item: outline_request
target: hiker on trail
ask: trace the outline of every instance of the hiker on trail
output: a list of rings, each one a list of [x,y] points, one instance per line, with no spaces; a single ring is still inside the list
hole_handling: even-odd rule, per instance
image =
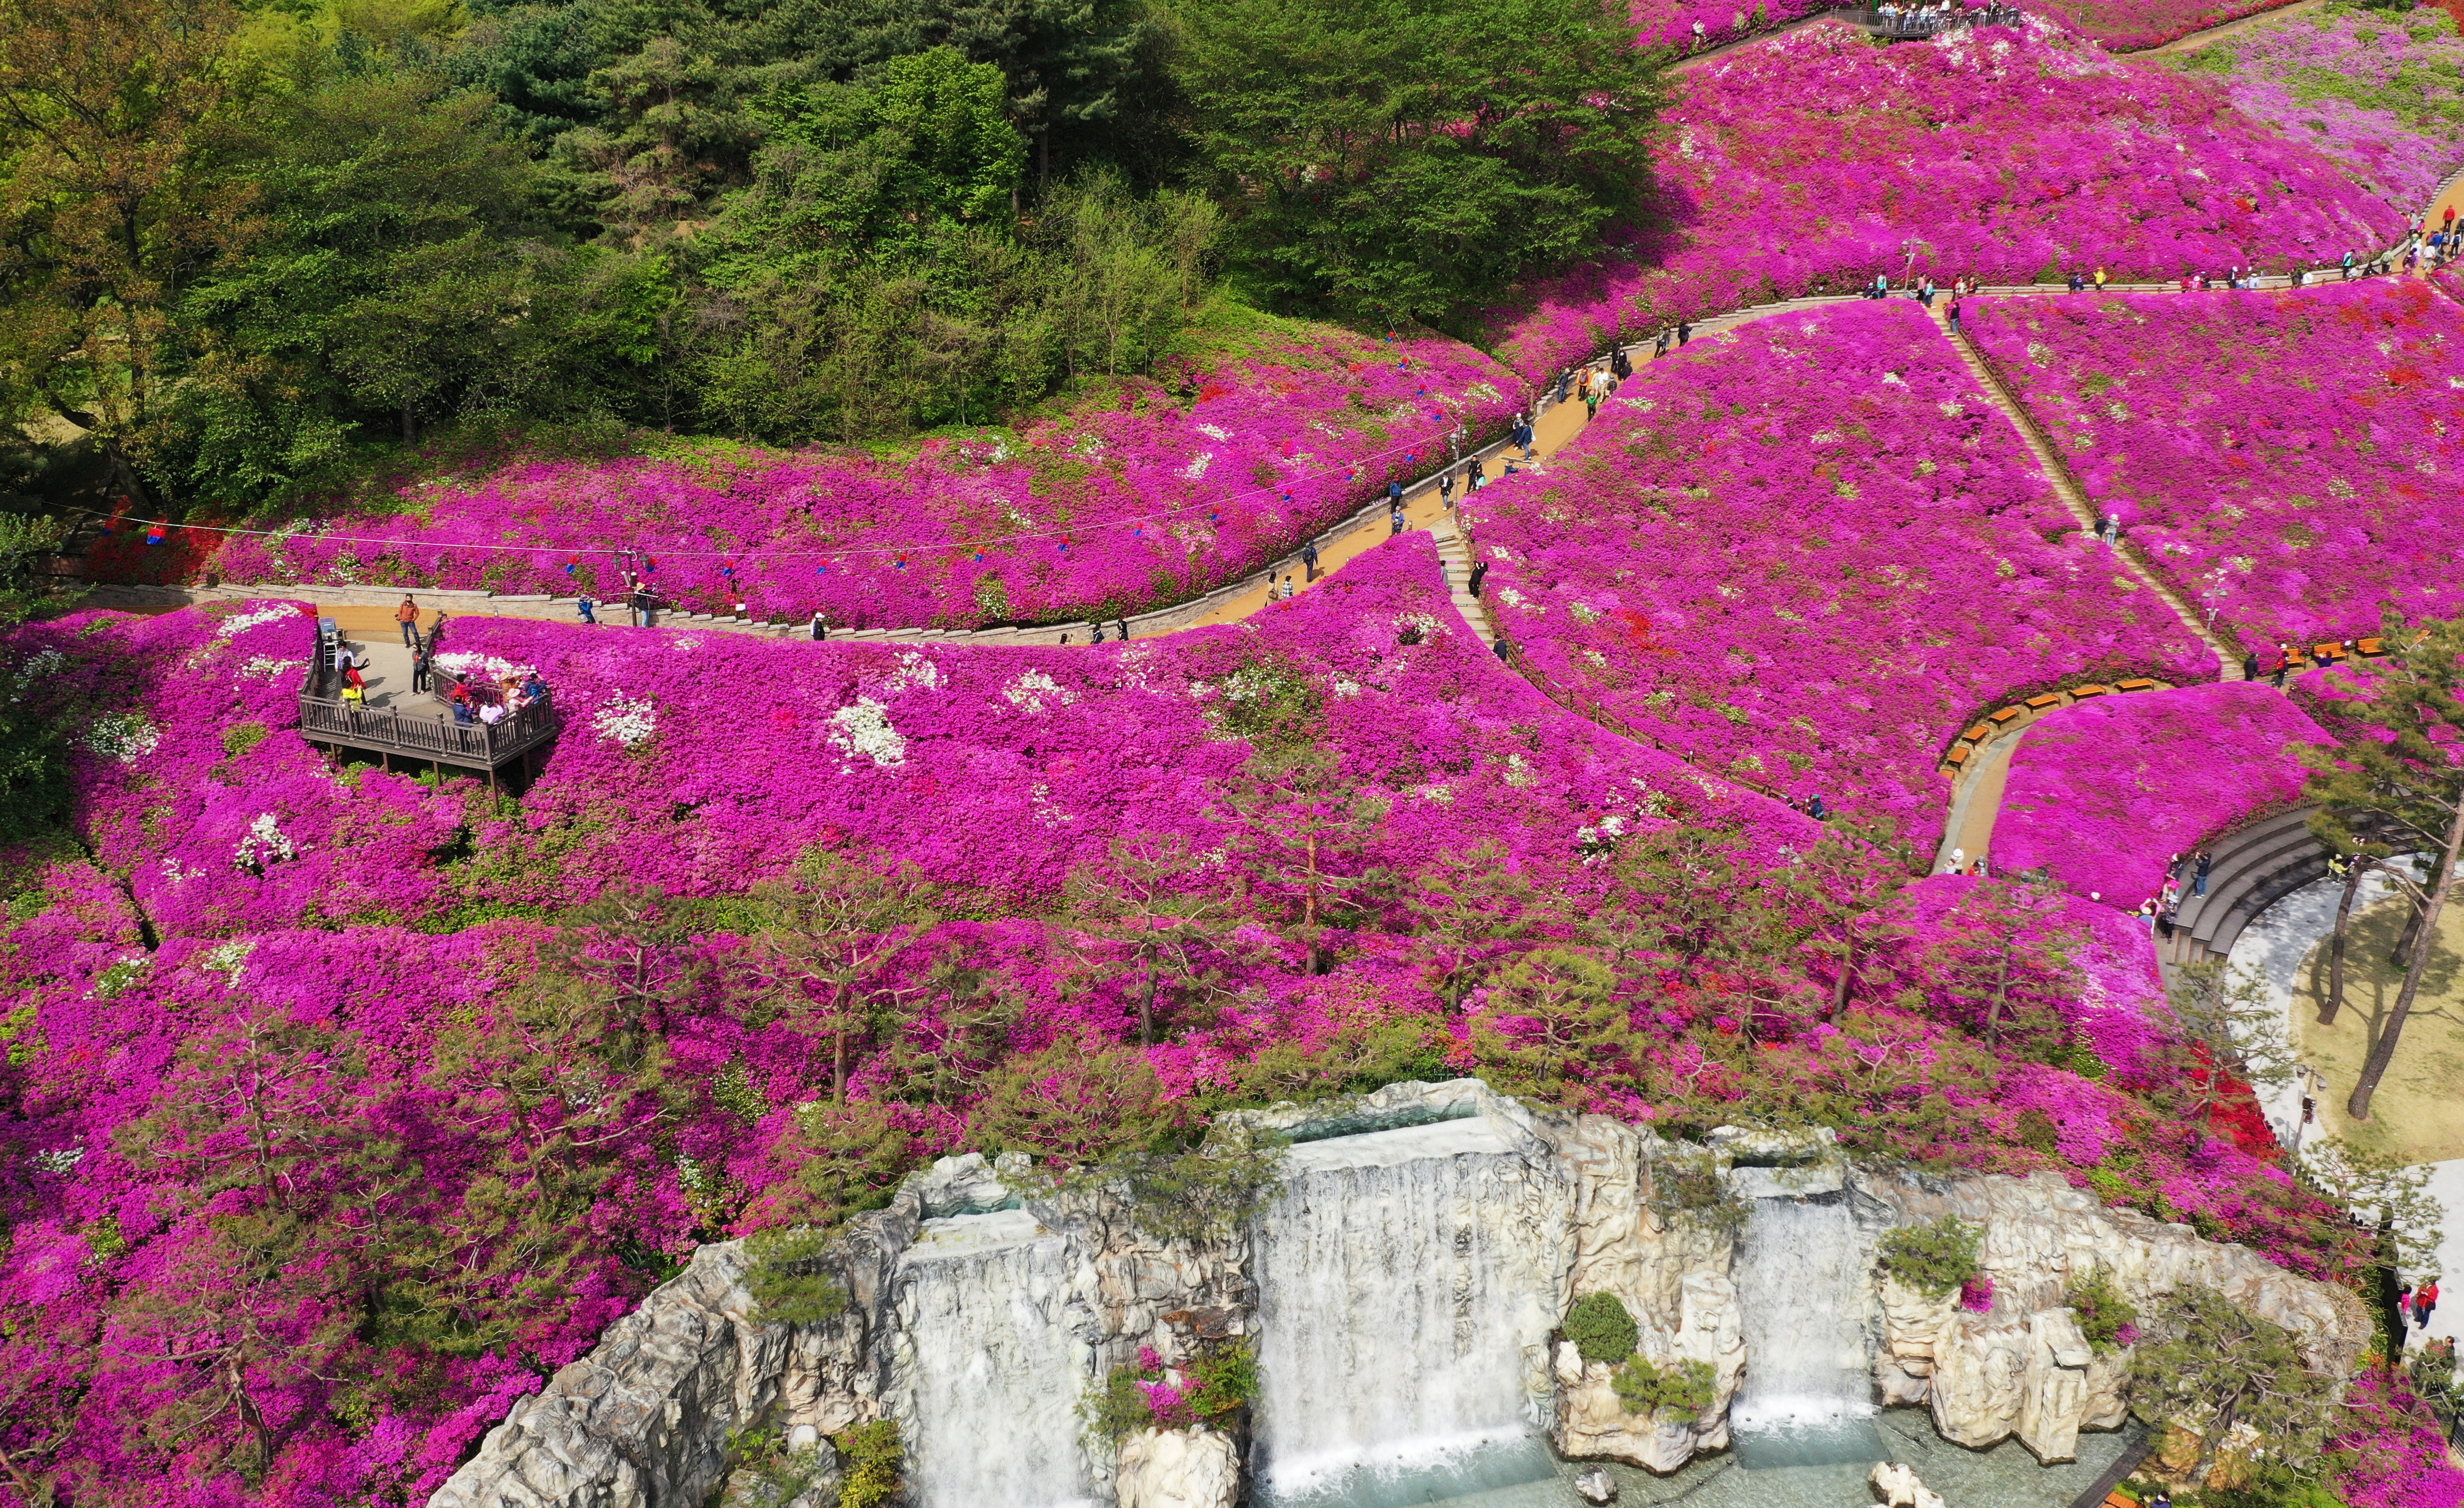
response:
[[[1621,380],[1632,376],[1635,368],[1630,355],[1625,347],[1619,346],[1614,354],[1612,360],[1612,370]]]
[[[1126,643],[1130,638],[1130,633],[1125,617],[1116,619],[1115,625],[1117,640]]]
[[[810,639],[814,642],[823,642],[825,638],[825,618],[823,611],[816,610],[811,616],[809,627]]]
[[[2068,276],[2067,284],[2069,292],[2074,293],[2081,291],[2084,286],[2084,279],[2074,268]]]
[[[2413,1300],[2416,1328],[2426,1330],[2439,1297],[2439,1287],[2434,1277],[2415,1292]]]
[[[1562,370],[1557,385],[1556,402],[1561,404],[1567,402],[1570,398],[1574,379],[1573,370],[1571,366]]]
[[[2213,860],[2211,853],[2202,850],[2197,854],[2193,870],[2191,893],[2194,898],[2204,898],[2207,892]]]
[[[1477,600],[1481,595],[1484,578],[1489,568],[1490,562],[1484,560],[1475,560],[1470,570],[1468,584],[1468,593]]]
[[[1312,542],[1305,543],[1300,552],[1300,556],[1305,567],[1305,580],[1313,583],[1316,577],[1319,552]],[[1451,496],[1450,474],[1447,482],[1441,484],[1441,492]],[[1122,635],[1126,639],[1126,630]]]
[[[1654,360],[1663,358],[1669,353],[1672,332],[1663,328],[1657,337],[1654,348]]]
[[[2272,669],[2274,685],[2280,690],[2293,664],[2293,654],[2289,644],[2278,643]]]
[[[1516,426],[1517,435],[1524,451],[1524,457],[1527,462],[1534,459],[1535,428],[1529,413],[1518,415]]]
[[[1099,619],[1090,622],[1089,626],[1091,632],[1090,643],[1101,644],[1106,641],[1106,633],[1105,627]],[[1272,595],[1270,583],[1270,600]]]
[[[395,615],[401,631],[405,647],[418,649],[420,640],[417,629],[418,610],[411,596],[406,595],[397,610]]]
[[[1507,642],[1501,637],[1495,640],[1492,647],[1497,658],[1504,662],[1509,658],[1509,651]]]
[[[1294,581],[1291,575],[1287,573],[1283,579],[1282,588],[1282,599],[1289,602],[1296,594],[1296,588]]]
[[[2108,275],[2106,269],[2100,264],[2095,271],[2093,278],[2096,288],[2101,291],[2106,284],[2108,280]]]
[[[580,622],[585,625],[596,626],[595,609],[597,605],[594,598],[585,590],[578,596],[576,606]]]
[[[1400,481],[1390,479],[1387,490],[1390,508],[1399,509],[1404,501],[1403,491]]]
[[[1690,341],[1692,331],[1690,322],[1682,321],[1677,331],[1678,344],[1681,348]]]
[[[632,627],[646,628],[650,626],[651,599],[649,591],[646,586],[636,583],[628,594],[628,608]]]
[[[1476,490],[1485,484],[1486,479],[1484,463],[1476,457],[1468,465],[1465,489],[1467,493]]]
[[[1398,536],[1405,530],[1405,514],[1398,499],[1390,504],[1390,538]]]
[[[2348,249],[2341,261],[2343,280],[2350,280],[2354,275],[2354,270],[2356,259],[2355,253]]]
[[[1955,333],[1963,333],[1962,322],[1963,304],[1960,299],[1955,295],[1947,309],[1947,320],[1950,329]]]
[[[2255,682],[2260,676],[2261,669],[2258,654],[2254,651],[2245,654],[2242,665],[2244,680]]]
[[[1604,395],[1600,385],[1593,385],[1586,390],[1585,401],[1587,413],[1586,424],[1595,420],[1598,410]]]
[[[1450,511],[1454,505],[1455,475],[1450,468],[1441,476],[1440,490],[1442,506]]]

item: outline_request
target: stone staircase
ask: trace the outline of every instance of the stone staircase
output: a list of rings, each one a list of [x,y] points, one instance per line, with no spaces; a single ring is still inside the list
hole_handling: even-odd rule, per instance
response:
[[[2095,537],[2101,522],[2097,509],[2049,436],[2003,381],[1991,363],[1963,334],[1947,325],[1947,303],[1932,311],[1934,320],[1979,386],[1980,392],[2009,418],[2053,490],[2086,536]],[[2228,642],[2205,623],[2196,610],[2153,570],[2134,545],[2126,541],[2112,547],[2117,561],[2145,588],[2153,592],[2216,657],[2221,680],[2242,679],[2241,657]]]
[[[1480,599],[1468,589],[1473,560],[1471,545],[1456,516],[1451,514],[1432,524],[1431,533],[1442,564],[1443,575],[1454,606],[1484,645],[1494,645],[1499,639]]]
[[[2313,807],[2301,806],[2268,816],[2210,845],[2212,860],[2205,897],[2183,896],[2169,936],[2159,934],[2159,955],[2167,965],[2226,956],[2245,926],[2281,898],[2327,875],[2328,851],[2306,828]],[[2187,865],[2184,879],[2187,892],[2189,875]]]

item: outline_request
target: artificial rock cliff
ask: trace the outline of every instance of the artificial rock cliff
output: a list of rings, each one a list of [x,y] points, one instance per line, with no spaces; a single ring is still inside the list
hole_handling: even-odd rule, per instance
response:
[[[914,1508],[1233,1507],[1256,1476],[1324,1479],[1356,1458],[1428,1438],[1546,1433],[1564,1454],[1668,1470],[1729,1443],[1730,1408],[1754,1374],[1749,1336],[1786,1334],[1798,1320],[1747,1312],[1794,1296],[1748,1297],[1740,1230],[1836,1231],[1818,1364],[1846,1350],[1865,1403],[1925,1405],[1945,1438],[1980,1448],[2014,1435],[2045,1461],[2070,1458],[2079,1431],[2120,1425],[2127,1355],[2094,1355],[2061,1300],[2070,1277],[2099,1264],[2142,1310],[2183,1285],[2212,1286],[2296,1334],[2313,1364],[2349,1373],[2370,1333],[2358,1300],[2188,1230],[2101,1206],[2056,1176],[1941,1180],[1851,1168],[1826,1134],[1715,1133],[1707,1146],[1674,1143],[1609,1118],[1544,1115],[1465,1081],[1394,1086],[1338,1106],[1281,1107],[1226,1118],[1233,1130],[1290,1137],[1284,1189],[1242,1230],[1208,1243],[1155,1240],[1120,1188],[1041,1193],[1023,1161],[947,1158],[853,1225],[825,1258],[849,1302],[829,1321],[798,1327],[759,1322],[740,1243],[715,1244],[507,1418],[431,1500],[431,1508],[660,1508],[701,1503],[729,1481],[731,1433],[776,1427],[790,1448],[830,1455],[824,1436],[884,1416],[900,1422]],[[1206,1339],[1255,1341],[1263,1393],[1240,1429],[1139,1430],[1114,1448],[1090,1445],[1078,1405],[1143,1346],[1177,1360]],[[1587,1366],[1555,1331],[1574,1297],[1615,1293],[1638,1321],[1638,1352],[1660,1366],[1701,1362],[1713,1377],[1713,1401],[1692,1416],[1627,1414],[1601,1365]],[[1881,1231],[1947,1215],[1979,1222],[1995,1303],[1983,1315],[1906,1290],[1871,1267]]]

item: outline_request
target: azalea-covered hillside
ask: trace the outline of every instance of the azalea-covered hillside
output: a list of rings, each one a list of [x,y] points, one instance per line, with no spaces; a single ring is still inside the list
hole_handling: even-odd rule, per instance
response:
[[[2299,745],[2329,743],[2328,734],[2270,685],[2232,681],[2086,701],[2059,709],[2026,728],[2013,751],[1992,833],[1993,861],[2004,870],[2045,870],[2077,895],[2100,894],[2106,904],[2127,909],[2158,897],[2170,860],[2233,827],[2299,800],[2307,773],[2294,751]]]
[[[2022,27],[1966,30],[1925,44],[1874,45],[1851,29],[1819,25],[1735,51],[1686,74],[1663,114],[1648,217],[1603,259],[1533,286],[1529,303],[1498,313],[1499,350],[1514,368],[1535,378],[1631,336],[1755,300],[1854,288],[1881,274],[2023,284],[2102,268],[2123,280],[2260,266],[2281,271],[2390,244],[2404,233],[2406,214],[2348,180],[2335,162],[2241,114],[2216,90],[2160,67],[2114,58],[2092,42],[2033,14]]]
[[[2182,592],[2250,651],[2373,633],[2387,604],[2418,616],[2453,616],[2464,603],[2464,588],[2445,566],[2464,545],[2464,511],[2455,506],[2453,478],[2464,456],[2464,309],[2424,280],[2373,280],[2292,292],[1972,300],[1966,322],[1972,338],[2056,441],[2098,508],[2121,516],[2129,538]]]
[[[0,1078],[9,1256],[0,1273],[0,1503],[416,1503],[510,1407],[705,1239],[842,1216],[939,1152],[1013,1147],[1074,1163],[1182,1138],[1218,1106],[1467,1072],[1517,1093],[1695,1133],[1728,1120],[1833,1123],[1852,1146],[1946,1167],[2059,1170],[2101,1197],[2194,1222],[2308,1274],[2350,1275],[2366,1247],[2248,1136],[2247,1100],[2166,1030],[2143,937],[2065,898],[1968,879],[1910,881],[1923,861],[1806,819],[1559,712],[1464,633],[1424,539],[1405,539],[1247,624],[1093,652],[922,649],[472,621],[458,651],[543,673],[564,723],[542,774],[500,810],[482,787],[323,764],[289,725],[308,627],[297,606],[74,617],[14,632],[0,654],[25,708],[62,741],[77,800],[66,826],[13,850],[0,971],[14,1006]]]
[[[2353,177],[2391,205],[2416,211],[2429,204],[2444,178],[2464,164],[2464,39],[2453,15],[2433,5],[2399,12],[2339,1],[2322,9],[2294,14],[2189,53],[2179,64],[2189,75],[2220,82],[2238,110],[2339,161]]]
[[[2184,681],[2213,676],[2215,657],[2068,517],[2006,417],[1991,407],[1921,307],[1905,300],[1853,304],[1759,322],[1642,368],[1543,477],[1515,477],[1482,492],[1470,512],[1493,617],[1531,674],[1564,700],[1696,764],[1793,800],[1867,804],[1890,814],[1912,840],[1935,841],[1950,789],[1935,770],[1949,737],[1999,701],[2062,685],[2140,673]]]
[[[1441,338],[1376,338],[1335,327],[1223,308],[1212,363],[1185,362],[1167,382],[1128,378],[1036,422],[890,454],[774,452],[723,444],[662,444],[642,459],[516,462],[476,476],[436,476],[365,506],[253,533],[189,532],[226,578],[273,584],[366,582],[558,594],[617,593],[647,557],[653,586],[682,608],[799,620],[819,610],[840,628],[949,627],[1118,616],[1186,600],[1284,556],[1387,482],[1434,470],[1454,444],[1486,439],[1511,416],[1512,374],[1475,351]]]

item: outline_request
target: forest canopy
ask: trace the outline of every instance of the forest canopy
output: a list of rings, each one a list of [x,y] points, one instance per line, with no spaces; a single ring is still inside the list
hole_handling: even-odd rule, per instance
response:
[[[1635,201],[1656,94],[1651,63],[1596,0],[1322,0],[1176,6],[1172,0],[789,0],[774,4],[629,0],[506,5],[490,0],[27,1],[0,40],[0,428],[16,447],[0,488],[40,493],[42,469],[80,446],[116,494],[173,509],[280,499],[445,424],[657,429],[781,444],[881,442],[935,426],[981,424],[1161,362],[1201,341],[1221,300],[1380,328],[1422,323],[1460,333],[1509,285],[1575,256]]]

